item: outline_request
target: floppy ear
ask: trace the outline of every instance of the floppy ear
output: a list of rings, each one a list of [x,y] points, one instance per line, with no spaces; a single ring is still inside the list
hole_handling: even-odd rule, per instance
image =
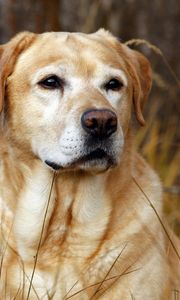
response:
[[[2,111],[4,100],[5,91],[6,81],[9,75],[13,72],[13,68],[15,64],[17,58],[19,54],[29,46],[33,41],[35,37],[35,34],[28,32],[22,32],[16,36],[12,39],[6,44],[0,46],[0,112]]]
[[[143,109],[145,103],[151,88],[152,82],[152,72],[150,64],[147,58],[143,55],[142,54],[123,45],[126,55],[129,68],[130,75],[132,79],[133,85],[133,102],[137,119],[142,126],[145,125],[145,121],[142,113]]]

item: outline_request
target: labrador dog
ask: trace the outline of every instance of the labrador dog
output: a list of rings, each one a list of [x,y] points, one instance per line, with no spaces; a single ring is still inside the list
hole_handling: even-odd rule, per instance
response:
[[[92,34],[55,32],[40,34],[25,32],[21,33],[0,48],[0,216],[1,220],[0,243],[0,300],[22,300],[48,299],[59,300],[75,299],[82,300],[98,299],[105,300],[133,299],[140,300],[176,299],[180,293],[180,270],[179,243],[165,224],[162,209],[162,195],[160,179],[134,148],[131,117],[133,108],[138,121],[141,125],[145,123],[142,112],[143,107],[151,87],[151,69],[148,60],[141,54],[122,44],[108,32],[102,29]]]

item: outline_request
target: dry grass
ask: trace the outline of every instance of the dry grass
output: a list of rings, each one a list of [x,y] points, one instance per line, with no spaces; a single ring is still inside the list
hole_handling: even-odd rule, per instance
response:
[[[178,112],[174,110],[173,115],[167,114],[166,124],[163,124],[162,120],[159,116],[159,113],[162,108],[162,103],[156,103],[156,101],[152,101],[152,104],[149,108],[147,119],[146,126],[138,131],[136,138],[137,147],[139,147],[142,154],[149,163],[156,171],[159,175],[163,183],[164,199],[164,209],[169,223],[179,237],[180,235],[180,162],[180,156],[178,138],[178,127],[179,119]],[[166,102],[170,100],[175,102],[178,110],[177,101],[178,97],[177,93],[180,86],[180,82],[174,71],[169,64],[166,58],[160,49],[146,40],[138,39],[133,39],[126,42],[126,45],[131,46],[139,46],[144,45],[161,58],[163,65],[164,63],[173,80],[172,84],[168,82],[159,74],[153,69],[153,78],[160,90],[168,92],[171,91],[172,93],[164,99]]]
[[[179,171],[180,155],[177,145],[175,141],[176,132],[178,129],[171,126],[167,126],[167,130],[163,132],[159,121],[156,118],[154,122],[154,116],[156,111],[153,106],[151,109],[152,111],[149,115],[149,119],[147,123],[146,127],[140,129],[136,136],[136,142],[142,154],[149,163],[156,171],[159,175],[162,181],[164,193],[164,209],[168,219],[169,223],[176,233],[180,236],[180,188],[179,183],[180,175]]]

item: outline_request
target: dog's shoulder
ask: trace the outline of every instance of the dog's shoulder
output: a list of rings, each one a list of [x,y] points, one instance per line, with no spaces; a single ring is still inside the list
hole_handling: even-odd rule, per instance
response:
[[[144,158],[137,152],[134,155],[134,163],[132,171],[132,175],[133,179],[137,186],[138,184],[139,186],[139,188],[144,189],[149,190],[154,194],[157,196],[161,196],[162,192],[162,184],[160,178],[157,174],[156,172]]]

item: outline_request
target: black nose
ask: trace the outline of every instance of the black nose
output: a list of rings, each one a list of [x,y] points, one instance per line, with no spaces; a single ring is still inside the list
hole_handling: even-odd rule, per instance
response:
[[[81,118],[81,124],[85,131],[95,137],[102,138],[106,138],[113,134],[117,129],[117,118],[116,114],[112,111],[107,109],[94,109],[84,112]]]

